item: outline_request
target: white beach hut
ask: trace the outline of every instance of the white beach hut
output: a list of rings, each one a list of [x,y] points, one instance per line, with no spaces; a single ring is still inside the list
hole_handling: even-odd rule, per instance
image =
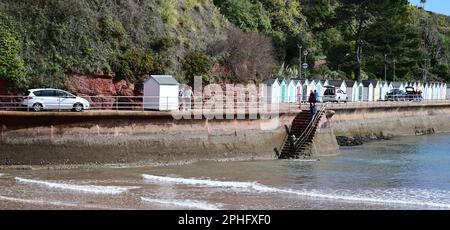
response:
[[[179,92],[179,84],[172,76],[168,75],[149,75],[151,76],[144,81],[144,94],[143,103],[144,109],[159,110],[177,110],[179,107],[179,100],[178,96]]]
[[[300,102],[301,103],[303,92],[303,85],[301,80],[294,80],[296,89],[295,92],[296,90],[296,102]]]
[[[356,82],[351,80],[345,80],[346,87],[347,87],[346,91],[348,98],[349,101],[355,101],[356,90],[357,90],[356,86]]]
[[[264,87],[264,93],[263,93],[265,100],[266,98],[267,103],[279,103],[280,99],[279,92],[280,94],[280,87],[279,82],[275,77],[274,79],[270,79],[265,82]]]
[[[365,101],[373,101],[374,99],[374,86],[372,82],[373,81],[367,80],[361,82],[363,86],[363,96],[362,100]]]
[[[449,100],[450,100],[450,84],[446,84],[446,98],[444,99]]]

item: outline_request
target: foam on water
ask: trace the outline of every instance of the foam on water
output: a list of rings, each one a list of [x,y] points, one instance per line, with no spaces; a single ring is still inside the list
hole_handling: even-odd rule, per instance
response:
[[[111,207],[100,206],[96,205],[90,205],[71,203],[57,201],[43,200],[24,199],[4,196],[0,196],[0,200],[6,201],[19,203],[23,203],[35,205],[43,205],[60,206],[71,207],[82,208],[103,209],[111,209]]]
[[[220,210],[221,204],[220,206],[218,205],[212,204],[205,202],[193,200],[187,200],[189,199],[183,200],[176,200],[172,199],[168,200],[164,199],[156,199],[141,197],[141,200],[148,202],[164,204],[168,205],[172,205],[182,207],[205,210]]]
[[[258,192],[291,194],[311,198],[335,200],[350,202],[387,204],[394,205],[421,206],[450,209],[450,192],[438,190],[412,189],[362,190],[353,191],[339,190],[330,191],[312,190],[302,190],[284,189],[267,186],[256,182],[221,181],[205,179],[189,178],[181,178],[157,176],[145,174],[142,175],[145,180],[161,183],[181,184],[190,185],[197,185],[209,187],[221,187],[235,189],[240,189],[253,190]],[[443,198],[446,198],[447,202],[436,201]]]
[[[131,189],[136,189],[141,187],[133,186],[108,186],[86,185],[78,185],[62,183],[48,182],[48,181],[28,179],[17,177],[15,177],[15,180],[21,183],[30,184],[34,184],[57,189],[68,190],[87,193],[102,194],[109,194],[114,195],[123,193]]]
[[[247,182],[225,181],[220,181],[204,179],[189,178],[185,178],[167,177],[150,175],[146,174],[142,174],[143,178],[148,181],[151,181],[161,183],[176,184],[197,185],[211,187],[222,187],[248,189],[252,188],[261,184],[254,182]]]

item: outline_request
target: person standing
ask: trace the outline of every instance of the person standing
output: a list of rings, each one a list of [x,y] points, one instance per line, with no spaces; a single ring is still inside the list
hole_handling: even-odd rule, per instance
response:
[[[179,110],[183,110],[183,105],[184,103],[183,98],[184,92],[182,88],[179,90],[178,96],[179,102]]]
[[[183,94],[184,109],[187,110],[191,110],[191,102],[193,94],[192,90],[189,88],[185,90]]]

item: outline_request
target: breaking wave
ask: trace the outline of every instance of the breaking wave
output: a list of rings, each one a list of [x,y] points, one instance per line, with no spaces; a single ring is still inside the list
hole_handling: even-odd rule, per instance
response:
[[[310,198],[334,200],[347,202],[368,203],[395,205],[420,206],[426,206],[430,207],[450,209],[450,191],[437,190],[413,189],[359,190],[352,191],[348,190],[332,190],[328,191],[320,190],[300,190],[276,188],[264,185],[257,182],[222,181],[206,179],[188,178],[182,178],[158,176],[143,174],[144,180],[160,183],[179,184],[200,186],[213,187],[220,187],[224,188],[252,190],[257,192],[270,193],[279,193],[290,194]]]
[[[131,186],[109,186],[87,185],[78,185],[63,183],[58,183],[39,180],[28,179],[17,177],[15,177],[15,180],[21,183],[30,184],[34,184],[57,189],[68,190],[87,193],[102,194],[109,194],[113,195],[120,194],[126,192],[131,189],[136,189],[141,187]]]
[[[189,208],[207,210],[220,210],[221,206],[200,201],[192,200],[181,200],[167,199],[169,200],[163,199],[155,199],[143,197],[141,197],[141,200],[148,202],[157,203],[176,206]]]

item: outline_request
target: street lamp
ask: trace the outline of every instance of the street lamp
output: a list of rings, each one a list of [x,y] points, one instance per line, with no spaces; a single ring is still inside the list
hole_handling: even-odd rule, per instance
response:
[[[302,60],[301,58],[302,54],[301,56],[302,52],[302,46],[301,46],[297,44],[297,45],[299,49],[299,78],[301,78],[302,74],[301,75],[302,64]]]
[[[385,54],[384,57],[384,63],[385,61],[384,66],[384,79],[386,83],[387,79],[387,54]]]
[[[396,60],[394,57],[393,62],[394,72],[394,76],[393,77],[395,83],[396,73]]]
[[[308,51],[306,50],[302,53],[304,54],[304,58],[305,64],[304,62],[303,66],[305,69],[305,78],[306,80],[307,76],[306,73],[307,75],[307,70],[306,69],[308,68],[307,63],[307,59]]]
[[[423,80],[425,83],[427,79],[428,65],[428,60],[426,59],[422,60],[424,61],[423,72]]]

